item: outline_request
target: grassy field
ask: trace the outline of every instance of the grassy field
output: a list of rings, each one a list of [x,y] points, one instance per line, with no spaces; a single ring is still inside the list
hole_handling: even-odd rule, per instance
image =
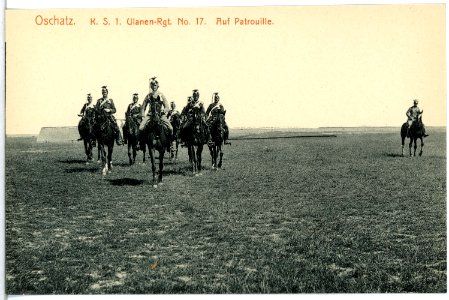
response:
[[[237,140],[225,148],[224,170],[211,171],[209,151],[204,152],[203,159],[207,168],[200,177],[191,177],[184,147],[178,163],[165,165],[164,185],[154,190],[150,183],[150,167],[141,165],[128,166],[125,147],[115,147],[113,172],[102,178],[98,164],[85,165],[81,142],[70,144],[37,144],[33,138],[6,138],[6,294],[70,294],[213,293],[402,293],[406,292],[447,293],[446,184],[446,133],[436,131],[427,139],[423,157],[400,157],[400,141],[398,133],[366,134],[342,134],[332,138],[310,138],[263,140]]]

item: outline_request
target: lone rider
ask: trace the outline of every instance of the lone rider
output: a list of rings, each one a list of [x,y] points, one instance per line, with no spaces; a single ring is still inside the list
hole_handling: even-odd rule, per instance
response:
[[[408,109],[406,113],[407,119],[407,136],[409,136],[409,131],[413,122],[417,120],[421,115],[423,112],[418,106],[419,101],[418,99],[414,99],[413,102],[413,106],[412,106]],[[423,136],[426,137],[429,135],[426,132],[426,130],[424,125],[422,122],[422,126]]]
[[[207,120],[206,121],[210,130],[211,126],[218,116],[218,115],[222,114],[223,115],[223,119],[224,125],[223,123],[224,135],[224,140],[225,144],[229,136],[229,130],[225,120],[225,115],[226,111],[221,103],[219,103],[220,99],[220,98],[217,92],[213,94],[213,101],[209,106],[206,111]],[[212,143],[211,138],[209,135],[208,140],[208,144]]]
[[[160,119],[167,131],[168,137],[167,135],[168,140],[172,140],[173,129],[171,124],[167,118],[167,114],[169,109],[168,102],[164,95],[158,90],[159,84],[155,77],[152,77],[150,83],[151,91],[145,98],[141,107],[141,115],[144,117],[139,127],[140,133],[147,126],[150,120],[151,110],[151,104],[157,102],[155,103],[159,103],[163,106],[163,110],[159,113],[161,113]],[[145,111],[149,104],[150,108],[146,116]]]
[[[127,137],[129,123],[128,125],[128,118],[133,118],[139,126],[142,120],[141,111],[141,106],[138,102],[138,93],[134,93],[133,96],[132,103],[129,104],[126,112],[125,113],[125,123],[123,127],[123,128],[124,143],[127,144],[128,135]]]
[[[102,89],[102,98],[98,99],[95,108],[98,112],[103,111],[106,113],[112,122],[114,126],[114,128],[116,140],[117,145],[123,145],[123,141],[120,130],[118,126],[115,117],[112,115],[115,114],[116,110],[114,103],[112,99],[108,98],[108,91],[107,86],[103,86]]]

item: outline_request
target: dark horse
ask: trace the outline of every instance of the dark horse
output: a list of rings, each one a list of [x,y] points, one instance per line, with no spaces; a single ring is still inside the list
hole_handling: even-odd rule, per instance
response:
[[[187,118],[187,123],[183,129],[183,139],[188,149],[189,158],[191,158],[192,171],[194,175],[201,175],[202,164],[202,155],[203,147],[207,140],[207,136],[206,132],[207,128],[205,128],[206,124],[202,120],[202,113],[201,108],[197,107],[193,107],[190,111]]]
[[[135,163],[135,159],[137,154],[137,147],[139,143],[139,117],[134,117],[131,115],[126,115],[126,126],[123,127],[124,135],[127,139],[128,149],[129,164],[132,165]]]
[[[424,133],[421,114],[417,119],[413,121],[407,135],[407,123],[404,123],[401,128],[402,151],[402,156],[404,156],[404,144],[406,137],[410,137],[409,149],[409,153],[411,157],[412,155],[412,144],[414,145],[414,149],[413,156],[416,156],[417,145],[417,141],[419,138],[421,142],[421,146],[419,154],[420,157],[423,153],[424,142],[423,141]]]
[[[107,172],[111,172],[112,166],[111,162],[115,139],[115,131],[113,121],[111,120],[112,116],[109,116],[104,110],[98,111],[97,109],[96,114],[96,119],[94,129],[95,135],[97,139],[98,143],[99,150],[101,155],[101,160],[103,164],[102,174],[106,175]],[[109,149],[106,157],[106,151],[105,146]]]
[[[170,122],[173,128],[173,139],[171,143],[170,152],[170,160],[177,160],[178,154],[179,145],[181,141],[180,131],[181,129],[181,118],[180,114],[177,113],[172,115]]]
[[[78,126],[78,130],[81,138],[83,140],[85,153],[87,157],[86,165],[93,160],[93,147],[95,147],[95,141],[96,139],[94,133],[95,115],[95,111],[92,109],[86,109],[85,114],[79,122]]]
[[[144,159],[145,159],[145,151],[147,146],[148,148],[151,161],[153,178],[153,187],[156,188],[158,184],[162,184],[163,159],[166,149],[169,149],[170,145],[170,141],[166,129],[161,121],[160,116],[161,108],[161,104],[157,102],[152,102],[150,105],[150,120],[141,133],[142,138],[142,142],[141,142]],[[156,178],[155,151],[158,151],[159,155],[159,171],[157,181]]]
[[[212,121],[209,125],[209,129],[211,133],[212,144],[208,144],[212,160],[212,169],[215,170],[222,167],[222,159],[224,154],[223,149],[225,136],[224,119],[224,114],[220,114],[214,115]]]

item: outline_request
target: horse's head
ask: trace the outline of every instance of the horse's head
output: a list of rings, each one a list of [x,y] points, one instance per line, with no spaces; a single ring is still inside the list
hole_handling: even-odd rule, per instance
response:
[[[94,109],[87,109],[84,114],[84,115],[82,119],[86,124],[92,125],[94,123],[95,117],[95,113]]]
[[[160,120],[161,113],[162,109],[162,107],[161,103],[155,102],[154,102],[150,104],[150,116],[152,120]]]
[[[95,112],[95,119],[97,123],[101,123],[105,122],[108,118],[108,114],[102,109],[96,109]]]

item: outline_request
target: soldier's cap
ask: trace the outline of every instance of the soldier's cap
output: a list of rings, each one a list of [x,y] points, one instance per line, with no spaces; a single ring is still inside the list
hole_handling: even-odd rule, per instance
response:
[[[88,92],[87,97],[91,97],[91,94],[89,93]]]
[[[419,103],[419,100],[418,99],[414,99],[413,102],[415,103]]]
[[[134,93],[133,96],[138,96],[138,93]]]
[[[199,91],[197,90],[199,89],[194,89],[193,91],[194,93]]]
[[[102,86],[101,88],[103,89],[107,89],[107,86]]]

